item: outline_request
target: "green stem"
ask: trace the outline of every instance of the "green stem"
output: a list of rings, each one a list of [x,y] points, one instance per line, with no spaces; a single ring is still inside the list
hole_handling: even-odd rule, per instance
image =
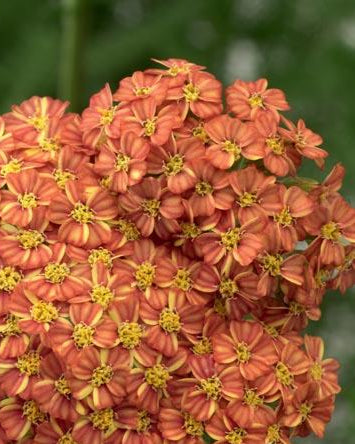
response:
[[[60,97],[70,101],[71,105],[71,111],[81,111],[82,97],[83,75],[84,71],[83,67],[85,19],[86,17],[86,7],[88,0],[62,0],[62,17],[63,21],[62,32],[62,49],[60,70],[59,77],[59,87]]]

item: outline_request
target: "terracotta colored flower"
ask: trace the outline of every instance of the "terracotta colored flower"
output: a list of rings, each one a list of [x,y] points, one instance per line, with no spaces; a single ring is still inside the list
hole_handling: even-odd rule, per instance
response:
[[[181,87],[180,85],[175,88],[170,88],[167,97],[168,100],[182,100],[184,103],[182,114],[183,118],[185,118],[190,110],[197,116],[204,119],[209,118],[218,114],[222,111],[222,85],[212,74],[205,72],[197,71],[193,71],[188,74],[188,79]]]
[[[227,115],[221,115],[209,121],[205,124],[205,129],[211,140],[211,144],[207,150],[207,157],[213,166],[220,169],[227,169],[237,162],[243,157],[250,160],[256,160],[264,157],[264,150],[261,146],[250,145],[254,140],[254,134],[249,125]]]
[[[191,138],[177,140],[172,138],[162,147],[158,146],[151,151],[147,159],[148,171],[151,174],[164,174],[166,178],[167,186],[172,193],[179,194],[191,188],[196,184],[197,180],[191,161],[205,156],[205,150],[198,140]]]
[[[0,259],[0,315],[8,313],[8,302],[9,304],[11,294],[17,289],[19,284],[22,281],[23,277],[22,271],[17,268],[12,266],[6,266]]]
[[[116,101],[126,102],[130,102],[143,99],[150,97],[154,98],[157,105],[160,105],[164,100],[166,95],[167,85],[160,75],[154,75],[140,71],[135,71],[131,77],[127,77],[121,80],[118,88],[113,96]]]
[[[13,138],[11,133],[6,131],[5,127],[5,123],[3,118],[4,117],[0,116],[0,150],[5,153],[9,153],[13,151],[14,149],[14,143]]]
[[[312,431],[317,437],[322,438],[324,435],[325,424],[329,422],[332,413],[334,409],[334,400],[332,396],[324,399],[320,399],[318,393],[318,386],[314,383],[309,383],[302,386],[297,389],[291,402],[286,405],[285,410],[285,414],[283,417],[283,423],[289,427],[296,427],[296,434],[300,434],[302,436],[306,436]]]
[[[211,216],[216,209],[226,210],[232,207],[233,195],[232,191],[228,186],[228,175],[223,171],[218,170],[211,165],[208,161],[202,159],[194,162],[192,168],[197,179],[195,186],[189,198],[189,203],[191,206],[194,216]]]
[[[36,427],[35,442],[39,444],[56,444],[62,440],[62,442],[73,440],[71,432],[72,424],[61,420],[57,420],[51,417],[49,421],[44,422],[40,424]]]
[[[98,247],[102,243],[110,242],[111,234],[110,227],[107,222],[115,217],[118,213],[118,209],[114,198],[106,192],[98,190],[87,195],[81,186],[72,182],[67,182],[65,189],[65,194],[61,194],[52,199],[48,214],[48,218],[53,222],[60,225],[58,233],[59,240],[81,247],[94,248]]]
[[[270,339],[264,332],[260,324],[249,321],[231,321],[229,334],[220,334],[214,336],[213,341],[214,359],[221,364],[229,364],[234,363],[238,366],[243,377],[249,380],[253,380],[260,376],[269,370],[270,366],[277,361],[277,355],[274,347]]]
[[[91,347],[83,350],[78,359],[74,360],[70,368],[69,381],[69,385],[74,398],[81,400],[85,400],[93,409],[101,409],[120,404],[126,393],[125,386],[128,373],[128,363],[129,356],[127,352],[116,348],[111,350],[105,349],[98,349]]]
[[[142,139],[131,132],[125,132],[121,137],[119,147],[111,143],[110,148],[102,147],[99,154],[97,162],[95,164],[95,171],[108,180],[110,190],[117,192],[125,192],[127,187],[140,182],[145,174],[147,169],[145,159],[149,152],[149,144]]]
[[[173,87],[174,86],[183,84],[187,79],[190,72],[196,71],[200,71],[205,69],[205,67],[190,62],[184,59],[168,58],[170,59],[165,60],[151,59],[155,62],[163,66],[165,68],[152,68],[147,70],[147,72],[155,74],[161,75],[166,78],[169,82],[169,86]]]
[[[39,405],[42,411],[48,413],[52,417],[73,422],[79,417],[79,411],[85,412],[86,408],[77,400],[73,398],[71,388],[68,381],[68,374],[63,362],[56,357],[54,353],[50,353],[41,360],[39,373],[41,377],[34,383],[33,390],[33,397]],[[53,424],[54,428],[58,431],[58,424]]]
[[[136,101],[130,106],[130,114],[122,120],[122,131],[132,131],[138,136],[149,141],[154,145],[163,145],[169,138],[172,129],[179,127],[182,124],[179,116],[179,109],[174,105],[169,105],[157,110],[157,102],[152,98]]]
[[[18,318],[12,314],[8,314],[0,317],[0,359],[5,359],[18,357],[24,353],[29,345],[30,339],[28,335],[22,331],[18,323]]]
[[[188,442],[192,444],[202,444],[203,442],[204,426],[202,422],[196,420],[191,414],[172,408],[162,408],[159,414],[159,420],[158,427],[164,438],[171,441]]]
[[[236,366],[219,366],[210,355],[206,355],[189,361],[192,373],[194,377],[185,381],[190,384],[184,392],[181,404],[183,409],[189,413],[198,421],[205,421],[210,419],[219,409],[225,400],[235,399],[241,396],[243,389],[243,380]]]
[[[22,227],[27,227],[39,211],[42,206],[48,207],[51,200],[54,196],[56,189],[51,182],[42,177],[33,169],[29,170],[25,170],[16,174],[11,174],[7,175],[6,180],[8,191],[1,190],[0,215],[3,221]]]
[[[135,223],[142,235],[146,237],[150,236],[155,231],[159,236],[164,237],[166,233],[170,233],[178,230],[176,219],[182,215],[183,209],[181,201],[181,197],[164,190],[164,184],[161,180],[150,177],[145,179],[139,184],[135,185],[130,188],[129,192],[119,197],[119,201],[122,206],[130,215],[131,220]]]
[[[108,438],[114,433],[118,426],[117,422],[115,419],[115,411],[111,408],[100,409],[91,411],[87,414],[82,416],[78,419],[74,423],[70,438],[76,443],[86,444],[90,444],[94,443],[101,444],[105,443]]]
[[[268,83],[266,79],[259,79],[254,82],[245,82],[241,80],[237,80],[226,90],[228,108],[240,119],[254,120],[262,114],[266,113],[270,113],[274,120],[278,121],[280,117],[279,116],[278,111],[288,110],[289,106],[286,100],[283,92],[279,89],[267,89]]]

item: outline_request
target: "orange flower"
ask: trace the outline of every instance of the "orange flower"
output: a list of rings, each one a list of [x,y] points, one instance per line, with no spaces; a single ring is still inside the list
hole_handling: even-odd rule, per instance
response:
[[[188,77],[184,84],[173,87],[168,90],[167,100],[171,100],[184,101],[182,116],[185,119],[190,109],[196,116],[205,119],[209,118],[221,113],[223,107],[222,104],[222,85],[212,74],[195,70],[189,72]]]
[[[6,266],[0,258],[0,315],[8,313],[8,302],[9,304],[11,294],[17,289],[19,284],[22,280],[23,276],[21,272],[18,268],[11,266]]]
[[[78,411],[86,411],[85,407],[78,401],[72,397],[72,391],[68,381],[68,375],[63,361],[59,360],[54,353],[50,353],[42,359],[40,365],[40,378],[34,383],[33,390],[33,397],[39,405],[42,411],[48,413],[53,417],[68,421],[74,422],[79,416]],[[58,428],[54,426],[57,431]]]
[[[306,334],[304,339],[306,352],[309,359],[310,359],[311,363],[308,373],[309,380],[318,384],[319,388],[319,397],[324,398],[339,393],[341,389],[338,384],[337,370],[339,369],[339,363],[333,359],[323,359],[324,349],[324,343],[321,338],[307,335]]]
[[[7,153],[9,153],[13,151],[15,147],[13,138],[11,133],[6,131],[5,126],[5,122],[2,116],[0,116],[0,152]]]
[[[166,177],[167,187],[172,193],[179,194],[195,186],[197,180],[193,168],[191,161],[205,156],[205,150],[198,140],[191,138],[177,140],[173,137],[162,147],[158,146],[151,151],[147,159],[148,171],[151,174],[162,174]]]
[[[181,216],[183,212],[183,208],[180,196],[174,195],[164,188],[164,181],[151,177],[147,177],[139,184],[133,185],[127,193],[119,196],[119,202],[125,211],[127,211],[131,219],[136,225],[139,231],[146,237],[150,236],[155,231],[161,237],[168,237],[170,233],[178,232],[178,225],[175,219]]]
[[[254,120],[262,114],[269,113],[277,121],[280,119],[278,110],[288,110],[289,106],[286,100],[283,92],[279,89],[267,89],[268,83],[266,79],[259,79],[254,82],[245,82],[241,80],[237,80],[230,86],[226,89],[227,102],[228,108],[239,118],[249,120]]]
[[[147,326],[146,330],[147,336],[146,340],[147,344],[165,356],[170,357],[174,356],[178,352],[179,341],[180,337],[185,337],[189,340],[191,336],[195,336],[201,334],[204,315],[203,305],[191,305],[186,297],[173,290],[157,290],[148,301],[143,300],[140,306],[140,317]]]
[[[73,362],[84,348],[96,346],[100,348],[109,348],[113,347],[117,338],[117,330],[116,325],[112,320],[107,317],[103,316],[103,308],[96,304],[86,303],[82,304],[74,304],[69,307],[69,318],[61,316],[54,322],[49,334],[49,340],[54,351],[58,354],[61,359],[66,359],[66,362]]]
[[[207,421],[216,413],[226,400],[236,399],[241,396],[243,389],[243,381],[236,366],[220,366],[216,363],[211,355],[203,355],[196,359],[190,359],[189,362],[194,378],[187,378],[186,381],[189,385],[184,392],[181,403],[182,409],[188,412],[198,421]]]
[[[216,209],[226,210],[232,207],[233,199],[233,195],[232,191],[229,187],[228,176],[224,171],[218,170],[212,166],[209,162],[203,159],[201,159],[193,162],[192,168],[197,180],[194,188],[189,198],[189,203],[191,206],[194,216],[210,216],[214,213]]]
[[[154,98],[147,98],[147,99],[136,101],[129,107],[130,114],[122,120],[122,131],[126,132],[131,131],[140,137],[151,142],[151,144],[160,146],[166,143],[170,136],[172,129],[179,127],[181,124],[178,107],[175,105],[169,105],[157,110],[157,104]]]
[[[328,152],[318,147],[324,142],[321,136],[315,133],[306,127],[305,123],[302,119],[298,119],[297,126],[290,121],[284,118],[283,121],[286,125],[288,129],[279,128],[279,131],[282,136],[288,140],[294,143],[294,145],[297,150],[302,156],[315,160],[318,166],[324,166],[324,159],[328,156]]]
[[[18,319],[14,315],[8,314],[0,317],[0,359],[14,358],[24,354],[29,344],[30,339],[28,335],[22,331],[18,323]]]
[[[221,333],[213,337],[213,346],[215,361],[221,364],[229,364],[234,363],[238,366],[243,377],[249,380],[253,380],[262,375],[269,370],[271,365],[277,361],[277,354],[271,340],[264,332],[260,324],[249,321],[236,321],[232,320],[230,324],[230,334]]]
[[[118,88],[113,96],[116,101],[129,102],[140,100],[150,97],[154,98],[157,105],[161,105],[166,96],[167,84],[161,77],[161,75],[153,75],[149,73],[140,71],[135,71],[131,77],[127,77],[121,80]]]
[[[18,150],[7,153],[7,152],[0,150],[0,188],[4,187],[7,183],[7,176],[10,174],[18,173],[26,169],[39,167],[40,165],[31,161],[26,160],[24,154],[24,150]]]
[[[227,169],[237,162],[243,157],[250,160],[256,160],[264,157],[264,150],[260,147],[251,144],[254,139],[254,134],[249,125],[243,123],[239,120],[226,115],[220,115],[207,122],[204,128],[211,139],[211,144],[207,150],[207,157],[214,167],[222,169]]]
[[[329,421],[334,408],[334,397],[331,396],[324,399],[320,399],[318,393],[318,386],[314,383],[308,383],[298,388],[295,393],[291,402],[285,405],[285,412],[281,422],[289,427],[296,427],[296,435],[306,436],[312,431],[318,438],[323,438],[325,426]]]
[[[203,444],[204,426],[202,422],[198,421],[190,414],[174,408],[162,408],[159,413],[159,420],[158,427],[164,438],[173,441],[179,441],[180,443],[199,444]]]
[[[21,399],[13,397],[9,397],[0,401],[0,422],[5,432],[6,436],[10,442],[13,440],[18,441],[22,440],[27,435],[31,436],[37,426],[46,421],[47,417],[45,413],[40,410],[36,402],[31,399],[25,401]]]
[[[106,443],[108,438],[114,433],[118,426],[115,416],[115,411],[111,408],[105,408],[91,411],[87,414],[80,417],[75,422],[70,437],[75,443],[86,444],[102,444]]]
[[[66,439],[69,443],[73,440],[71,432],[72,424],[67,422],[55,419],[51,417],[49,420],[40,424],[36,427],[36,433],[34,439],[36,443],[41,444],[56,444],[61,442],[61,439],[64,444]]]
[[[99,154],[98,159],[94,166],[95,171],[108,180],[110,190],[117,192],[125,192],[127,187],[140,182],[145,174],[147,169],[145,159],[149,152],[149,144],[131,132],[125,132],[120,139],[120,145],[116,147],[116,144],[112,143],[106,147],[102,147]]]
[[[183,84],[187,79],[190,72],[203,70],[206,68],[203,66],[197,65],[188,61],[184,59],[168,58],[170,59],[165,60],[151,59],[155,62],[164,66],[164,69],[158,68],[152,68],[147,70],[146,72],[161,75],[168,80],[171,87]]]
[[[209,436],[216,440],[217,444],[228,444],[232,443],[245,444],[265,444],[264,436],[264,432],[262,428],[246,427],[242,427],[238,420],[236,421],[228,417],[223,410],[216,413],[210,422],[206,425],[206,430]]]
[[[109,242],[111,237],[111,230],[107,221],[111,220],[117,215],[118,211],[115,199],[105,191],[98,190],[94,191],[88,195],[80,184],[69,181],[65,187],[65,194],[61,194],[54,197],[51,202],[48,213],[49,220],[60,225],[58,232],[58,237],[60,241],[69,243],[79,247],[84,246],[87,248],[97,248],[100,244]]]
[[[54,117],[62,117],[69,103],[47,97],[41,97],[35,96],[17,105],[12,105],[12,112],[8,113],[3,116],[5,121],[7,131],[11,132],[13,134],[14,138],[29,144],[36,140],[39,133],[46,129],[50,119]]]
[[[127,352],[117,348],[109,350],[103,348],[99,350],[95,348],[91,347],[83,350],[79,357],[72,362],[68,381],[73,397],[79,400],[85,400],[88,405],[95,409],[101,409],[120,404],[126,393],[125,384],[128,374],[128,363],[129,356]]]
[[[36,170],[32,169],[22,171],[18,173],[12,173],[7,175],[6,180],[8,191],[1,190],[0,215],[3,221],[22,227],[27,227],[39,212],[42,206],[48,206],[56,190],[52,183],[39,175]]]

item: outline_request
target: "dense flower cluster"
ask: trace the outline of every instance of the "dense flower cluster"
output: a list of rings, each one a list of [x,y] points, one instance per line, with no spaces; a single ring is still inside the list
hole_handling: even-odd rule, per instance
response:
[[[355,210],[338,194],[345,170],[338,164],[321,184],[296,175],[303,161],[310,158],[321,168],[328,153],[320,147],[323,140],[300,120],[295,124],[279,113],[290,109],[281,89],[269,89],[265,79],[249,82],[237,80],[227,88],[224,107],[221,83],[202,67],[181,59],[158,61],[160,68],[139,71],[121,81],[114,95],[108,84],[94,96],[81,115],[65,112],[68,104],[48,97],[31,97],[0,118],[0,442],[51,444],[157,444],[161,443],[200,444],[207,440],[231,444],[289,444],[294,436],[306,436],[312,432],[321,438],[333,411],[335,395],[339,392],[336,361],[325,357],[323,339],[301,334],[309,321],[319,319],[321,302],[328,288],[345,290],[355,283]]]

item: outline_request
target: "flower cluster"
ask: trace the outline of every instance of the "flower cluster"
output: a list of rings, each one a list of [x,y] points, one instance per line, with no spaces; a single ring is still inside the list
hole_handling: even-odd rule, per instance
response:
[[[0,443],[75,444],[201,444],[207,440],[231,444],[290,444],[293,436],[322,435],[333,411],[335,395],[339,392],[336,361],[325,357],[323,339],[301,334],[309,320],[319,320],[322,298],[329,288],[344,291],[355,283],[355,210],[339,195],[344,171],[338,164],[321,183],[298,176],[298,169],[309,158],[322,168],[328,152],[321,148],[322,138],[307,127],[303,119],[294,124],[281,113],[290,108],[281,89],[269,89],[266,79],[249,82],[237,80],[226,89],[224,106],[221,83],[202,67],[181,59],[158,61],[160,68],[138,71],[121,81],[113,95],[108,84],[93,96],[81,115],[66,112],[67,103],[47,97],[31,97],[0,118]]]

